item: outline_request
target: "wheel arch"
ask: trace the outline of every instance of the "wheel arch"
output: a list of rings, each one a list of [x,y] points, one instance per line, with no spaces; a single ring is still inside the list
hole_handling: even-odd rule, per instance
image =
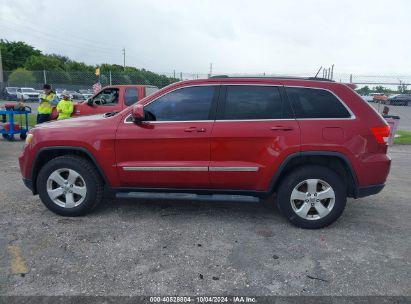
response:
[[[37,153],[35,158],[33,162],[32,176],[33,194],[38,194],[36,183],[37,178],[40,171],[43,166],[49,161],[59,156],[68,155],[75,155],[83,157],[91,162],[96,168],[98,173],[106,185],[110,183],[109,182],[103,171],[95,158],[90,151],[85,148],[81,147],[58,146],[56,147],[47,147],[40,149]]]
[[[289,155],[283,162],[271,181],[269,189],[269,193],[276,192],[281,180],[290,172],[295,168],[306,165],[321,165],[332,169],[344,177],[347,191],[347,196],[356,198],[358,195],[358,182],[357,177],[350,161],[344,154],[338,152],[328,151],[305,151],[303,152],[299,152]]]

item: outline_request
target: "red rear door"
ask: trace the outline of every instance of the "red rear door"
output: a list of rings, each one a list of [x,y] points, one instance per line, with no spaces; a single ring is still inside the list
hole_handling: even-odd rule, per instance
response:
[[[273,176],[286,156],[299,150],[300,132],[298,124],[294,118],[289,104],[284,95],[284,89],[280,86],[242,85],[223,85],[221,91],[221,102],[219,103],[217,116],[211,136],[211,160],[209,168],[210,172],[211,187],[222,189],[266,191]]]

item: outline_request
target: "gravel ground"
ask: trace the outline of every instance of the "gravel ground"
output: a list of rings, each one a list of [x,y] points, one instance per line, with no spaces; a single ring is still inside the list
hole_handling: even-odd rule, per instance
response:
[[[81,218],[67,218],[55,215],[44,207],[37,196],[32,196],[22,183],[17,161],[23,143],[0,141],[0,209],[0,295],[237,295],[411,295],[411,242],[410,238],[411,218],[411,181],[410,176],[411,146],[397,146],[389,149],[394,162],[387,186],[379,195],[358,200],[349,200],[344,214],[337,222],[328,228],[314,231],[295,228],[283,219],[275,208],[265,205],[222,203],[147,201],[114,201],[108,197],[94,213]]]

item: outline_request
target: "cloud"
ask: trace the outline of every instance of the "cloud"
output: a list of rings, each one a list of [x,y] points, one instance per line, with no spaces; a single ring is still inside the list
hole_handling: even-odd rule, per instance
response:
[[[397,73],[407,74],[411,69],[411,63],[408,59],[411,48],[411,38],[407,31],[411,24],[408,14],[411,8],[411,2],[407,0],[389,1],[328,1],[322,0],[300,1],[257,1],[212,0],[194,1],[190,0],[160,1],[141,0],[137,1],[91,1],[63,0],[58,2],[49,0],[37,1],[12,1],[0,0],[0,37],[12,40],[24,40],[45,52],[63,54],[80,61],[95,64],[104,62],[122,64],[121,48],[125,47],[127,64],[160,72],[179,71],[197,73],[207,73],[210,61],[217,73],[314,73],[320,65],[327,66],[334,64],[337,72],[350,73]]]

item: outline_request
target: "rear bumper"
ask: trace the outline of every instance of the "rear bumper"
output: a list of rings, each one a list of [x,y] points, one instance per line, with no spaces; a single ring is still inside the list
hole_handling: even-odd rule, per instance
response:
[[[382,190],[385,186],[385,184],[376,184],[378,185],[374,185],[363,187],[358,187],[356,193],[355,198],[360,198],[372,195],[374,195],[382,191]]]

